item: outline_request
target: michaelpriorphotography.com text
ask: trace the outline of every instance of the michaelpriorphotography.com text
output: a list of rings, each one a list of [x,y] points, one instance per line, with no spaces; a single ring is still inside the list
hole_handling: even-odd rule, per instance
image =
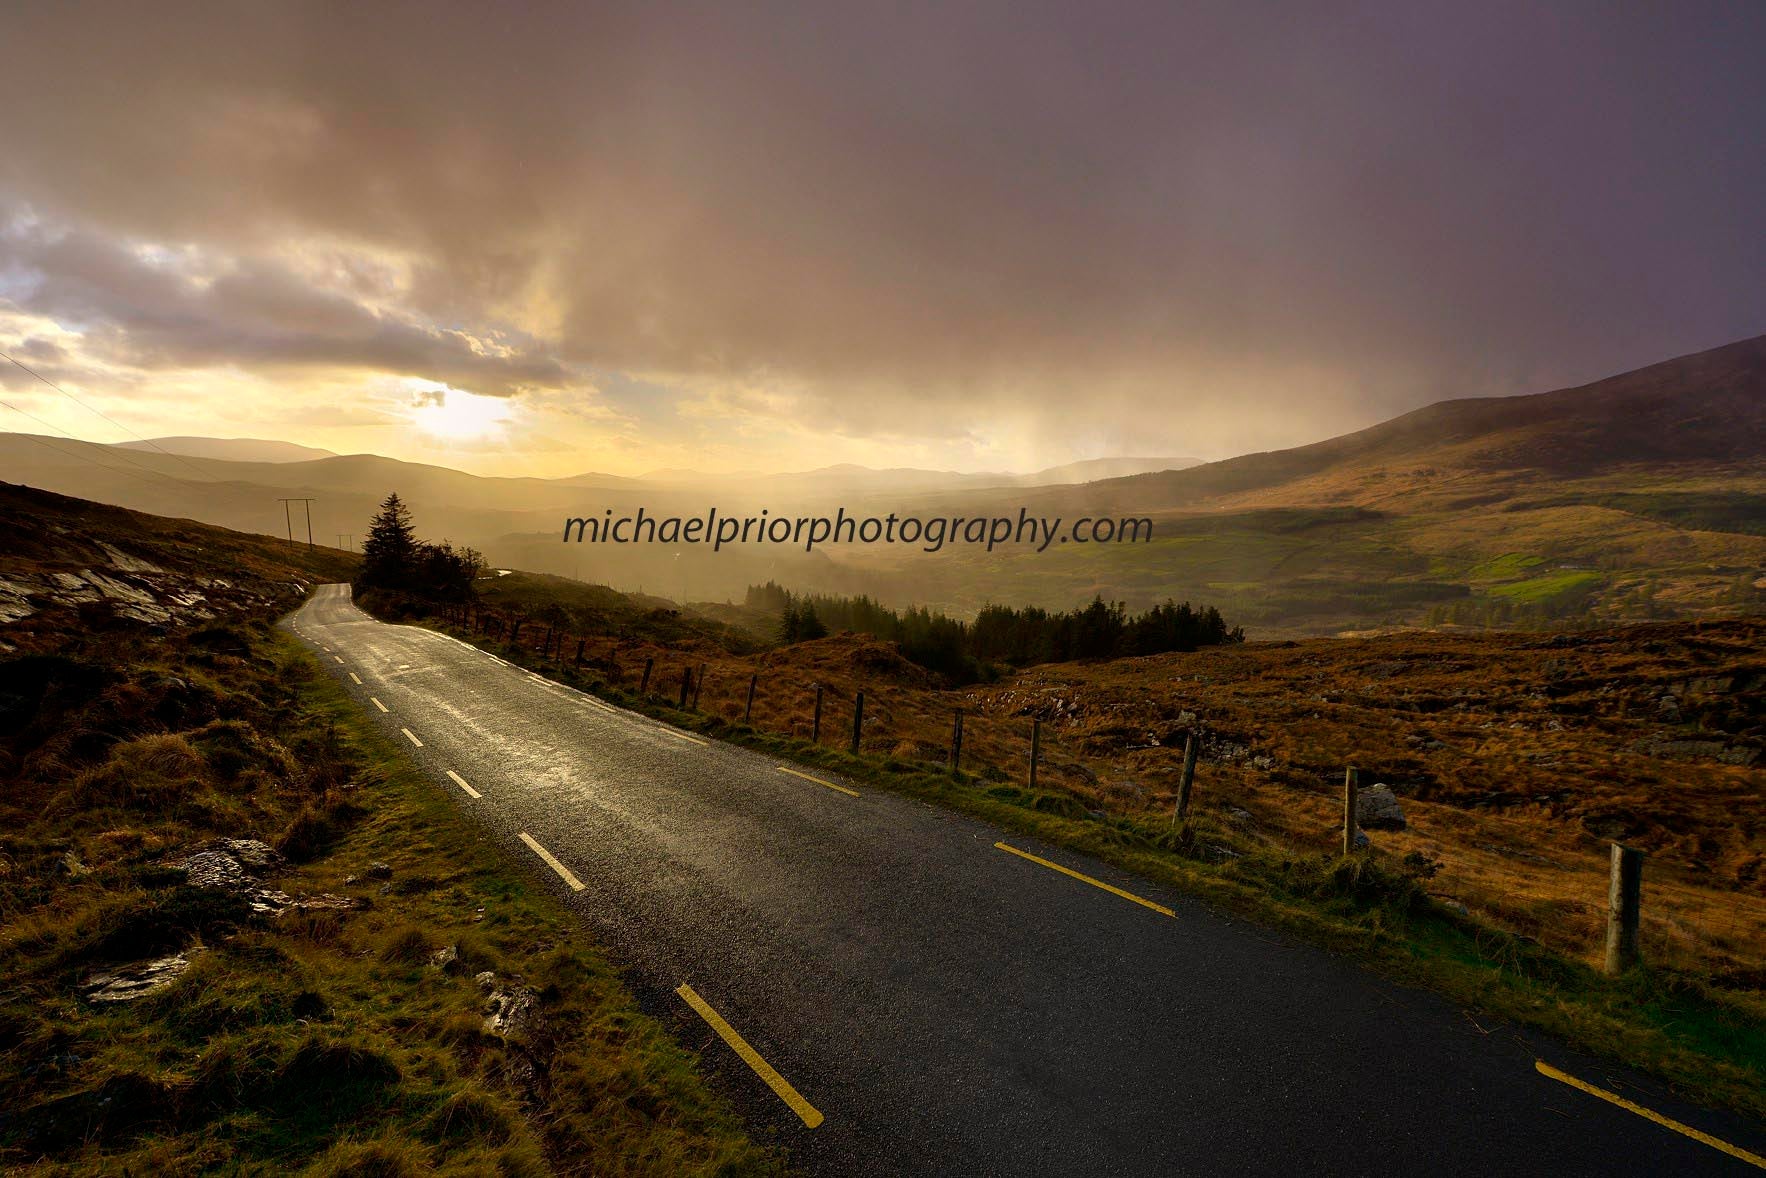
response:
[[[601,544],[709,544],[714,552],[735,544],[767,544],[802,547],[806,552],[828,544],[908,544],[932,553],[957,544],[991,550],[1003,545],[1025,545],[1040,553],[1057,543],[1101,544],[1146,543],[1153,539],[1153,521],[1146,517],[1076,517],[1069,527],[1063,517],[1039,516],[1021,508],[1016,516],[978,516],[854,515],[839,507],[834,515],[784,515],[763,508],[758,514],[728,514],[711,507],[704,514],[651,516],[642,507],[634,514],[619,514],[608,508],[598,517],[570,517],[564,521],[562,541]]]

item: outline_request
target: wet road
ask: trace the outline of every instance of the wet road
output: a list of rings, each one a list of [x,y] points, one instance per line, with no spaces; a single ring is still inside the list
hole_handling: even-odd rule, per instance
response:
[[[367,710],[504,850],[547,880],[622,968],[647,1009],[664,1017],[761,1133],[772,1130],[805,1171],[829,1174],[1757,1174],[1755,1165],[1539,1071],[1538,1061],[1744,1151],[1766,1153],[1763,1127],[1678,1103],[1658,1085],[1511,1028],[1482,1026],[1444,999],[1391,984],[1336,956],[1216,912],[1165,887],[952,812],[715,742],[612,707],[428,629],[377,623],[350,604],[347,586],[322,586],[290,623]]]

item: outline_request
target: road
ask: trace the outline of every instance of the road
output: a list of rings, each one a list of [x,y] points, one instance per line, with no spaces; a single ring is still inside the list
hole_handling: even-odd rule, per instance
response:
[[[443,634],[371,620],[340,586],[322,586],[290,623],[368,711],[502,848],[548,881],[622,969],[646,1009],[663,1017],[763,1136],[773,1132],[805,1171],[828,1174],[1760,1174],[1752,1163],[1541,1072],[1539,1062],[1745,1152],[1766,1154],[1762,1126],[1678,1102],[1660,1085],[1511,1027],[1485,1025],[1444,999],[1387,982],[1349,961],[1221,913],[1162,886],[971,818],[812,770],[807,778],[760,754],[691,735],[551,683]]]

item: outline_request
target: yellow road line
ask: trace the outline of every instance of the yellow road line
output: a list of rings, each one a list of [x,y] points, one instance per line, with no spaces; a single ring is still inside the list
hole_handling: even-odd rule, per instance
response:
[[[857,791],[782,765],[774,766],[778,771],[792,775],[853,797],[860,796]]]
[[[371,696],[370,699],[379,710],[384,713],[388,711],[385,705],[375,697]]]
[[[345,662],[340,656],[334,656],[334,658],[337,663],[341,665]]]
[[[567,868],[539,843],[525,832],[520,832],[519,838],[562,878],[573,891],[585,890],[585,885]]]
[[[356,685],[362,685],[362,681],[356,673],[350,671],[349,676]]]
[[[824,1117],[787,1081],[726,1021],[687,984],[682,984],[676,991],[805,1124],[807,1128],[813,1129],[823,1123]]]
[[[1173,910],[1094,878],[1002,842],[995,842],[995,848],[1008,852],[1027,860],[1103,890],[1169,917],[1176,916]]]
[[[1766,1171],[1766,1158],[1752,1153],[1642,1106],[1614,1093],[1587,1083],[1542,1061],[1536,1061],[1536,1070],[1541,1074],[1615,1105],[1668,1129],[1683,1135]]]
[[[402,727],[401,730],[406,737],[412,742],[415,747],[419,748],[423,747],[423,742],[418,738],[407,728]]]
[[[451,770],[446,770],[446,775],[451,779],[472,798],[476,799],[481,798],[481,794],[471,786],[461,777],[455,772]]]
[[[679,731],[665,725],[658,725],[659,729],[666,734],[700,745],[707,745],[709,742],[699,737]]]

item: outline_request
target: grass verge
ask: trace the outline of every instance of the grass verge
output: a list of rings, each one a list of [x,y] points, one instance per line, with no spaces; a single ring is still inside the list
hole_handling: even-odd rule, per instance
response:
[[[0,855],[0,977],[0,1165],[50,1173],[192,1173],[221,1167],[243,1173],[745,1174],[778,1172],[781,1158],[749,1141],[734,1114],[702,1084],[688,1055],[645,1015],[563,908],[498,853],[373,727],[291,639],[245,623],[201,648],[160,641],[109,652],[115,671],[74,659],[36,660],[12,681],[45,680],[32,723],[5,734],[18,785],[5,796]],[[245,896],[198,883],[178,862],[216,836],[260,838],[279,852],[259,882],[297,901],[277,916],[255,910]],[[125,1003],[92,1000],[92,976],[174,952],[190,963],[171,984]],[[491,1003],[520,1013],[498,1028],[486,1021]]]

